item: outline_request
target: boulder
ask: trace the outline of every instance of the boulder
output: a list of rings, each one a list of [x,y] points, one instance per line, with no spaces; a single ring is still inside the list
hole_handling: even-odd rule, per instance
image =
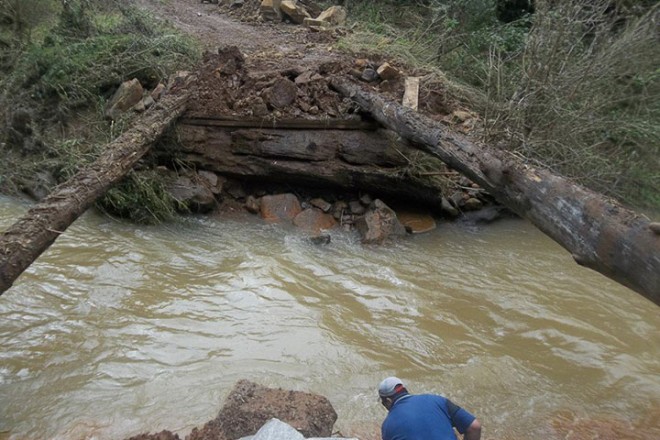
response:
[[[252,214],[256,214],[260,212],[260,199],[258,199],[251,195],[249,195],[246,200],[245,205],[246,210]]]
[[[360,215],[365,213],[366,209],[361,202],[362,201],[356,200],[354,200],[349,202],[349,210],[351,214]]]
[[[282,21],[282,12],[280,8],[282,0],[262,0],[260,7],[260,13],[263,18],[267,20],[274,21]]]
[[[399,221],[395,212],[379,199],[375,199],[366,213],[356,221],[355,225],[362,238],[363,244],[382,244],[389,236],[401,236],[406,234],[406,229]]]
[[[293,221],[294,225],[309,233],[316,235],[320,234],[322,231],[331,229],[337,226],[337,222],[332,215],[327,214],[316,208],[307,208],[294,217]]]
[[[435,219],[428,213],[408,210],[397,210],[396,213],[398,219],[411,234],[418,234],[428,232],[434,230],[436,227]]]
[[[294,428],[276,418],[273,418],[263,425],[252,438],[252,440],[303,440],[306,438]]]
[[[304,437],[329,437],[337,417],[335,410],[325,397],[309,393],[268,388],[246,380],[240,380],[228,396],[225,404],[218,414],[217,418],[209,422],[201,429],[196,429],[188,436],[186,440],[237,439],[257,433],[269,420],[276,418],[286,423]]]
[[[201,170],[197,172],[199,176],[204,181],[213,194],[217,195],[222,193],[223,187],[225,180],[218,177],[218,175],[210,171]]]
[[[302,210],[299,200],[295,195],[288,193],[289,194],[268,195],[261,198],[260,211],[262,218],[268,221],[292,221]]]
[[[315,207],[318,208],[325,213],[327,213],[331,210],[333,205],[325,200],[321,198],[315,198],[309,201],[310,204]]]
[[[310,18],[305,18],[303,21],[303,25],[311,29],[324,29],[329,27],[331,25],[327,21],[316,19],[309,17]]]
[[[142,101],[144,90],[138,79],[132,79],[121,84],[120,86],[106,106],[105,116],[113,121]]]
[[[303,7],[294,0],[282,0],[280,7],[281,11],[294,23],[298,24],[302,24],[305,18],[310,18],[310,15],[304,7]]]
[[[277,109],[282,109],[292,104],[296,98],[298,89],[294,82],[286,78],[278,78],[268,92],[268,101],[271,106]]]
[[[390,80],[398,78],[400,76],[400,72],[396,68],[392,67],[389,63],[384,63],[378,67],[377,72],[380,77],[384,80]]]
[[[320,14],[316,19],[322,21],[327,22],[333,25],[338,26],[342,26],[346,21],[347,15],[346,11],[343,7],[339,6],[331,6]]]
[[[181,204],[187,207],[190,211],[198,213],[204,213],[212,211],[216,207],[217,203],[213,193],[201,180],[198,176],[178,176],[176,180],[168,185],[167,189],[171,196]]]
[[[474,197],[470,197],[465,201],[464,205],[464,209],[470,211],[475,211],[481,209],[483,206],[483,202],[478,199]]]

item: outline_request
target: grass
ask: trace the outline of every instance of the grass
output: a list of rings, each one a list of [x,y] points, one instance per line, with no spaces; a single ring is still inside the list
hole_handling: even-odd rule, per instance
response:
[[[422,81],[420,94],[440,88],[443,93],[480,113],[483,123],[484,141],[512,150],[532,161],[633,206],[660,209],[660,94],[660,46],[655,28],[660,14],[660,6],[651,2],[616,2],[593,0],[536,2],[536,11],[507,23],[498,21],[495,0],[356,1],[350,2],[353,31],[340,42],[341,47],[362,53],[381,53],[394,58],[412,70],[430,72]]]
[[[36,8],[43,6],[56,14],[33,17],[29,8],[20,9],[25,16],[21,19],[31,27],[23,34],[12,33],[12,26],[0,27],[0,35],[12,35],[11,43],[3,52],[3,59],[10,59],[0,79],[0,141],[8,159],[0,163],[0,191],[14,192],[38,170],[50,172],[59,182],[66,179],[97,156],[102,145],[118,135],[130,121],[130,116],[111,124],[103,115],[105,103],[123,81],[137,77],[148,90],[165,80],[172,71],[189,68],[200,58],[200,48],[196,42],[152,20],[145,14],[133,8],[127,0],[70,0],[64,9],[59,2],[46,0],[35,7],[34,0],[25,0]],[[165,183],[159,175],[151,175],[155,182],[148,181],[143,173],[134,173],[99,202],[99,208],[141,222],[156,222],[168,218],[176,207],[163,190]],[[16,135],[15,119],[17,114],[28,114],[29,128]],[[18,5],[25,5],[17,0],[0,0]]]

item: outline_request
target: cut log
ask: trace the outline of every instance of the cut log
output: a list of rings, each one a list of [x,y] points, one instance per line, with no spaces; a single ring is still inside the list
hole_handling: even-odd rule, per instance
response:
[[[197,168],[244,180],[279,182],[317,188],[330,188],[346,190],[361,190],[405,200],[416,201],[440,212],[442,208],[442,188],[431,179],[414,179],[409,174],[409,157],[417,151],[389,130],[364,131],[352,130],[327,130],[235,129],[224,127],[192,125],[181,123],[177,125],[177,138],[181,147],[179,158]]]
[[[332,87],[343,95],[352,99],[379,122],[481,185],[501,203],[519,215],[530,220],[538,228],[570,252],[578,264],[593,269],[641,294],[660,306],[660,236],[653,231],[649,220],[625,208],[616,202],[549,171],[526,164],[519,158],[504,151],[476,144],[427,117],[364,89],[346,78],[336,77],[331,82]]]
[[[0,295],[10,288],[18,276],[44,251],[81,215],[114,184],[121,180],[164,132],[185,110],[189,94],[183,86],[171,89],[161,100],[140,116],[130,129],[113,141],[106,145],[103,152],[94,163],[78,172],[70,179],[57,187],[50,195],[34,206],[21,218],[0,236]]]
[[[404,95],[402,101],[402,105],[411,109],[416,110],[418,109],[418,101],[420,77],[407,77],[405,80],[405,84]]]

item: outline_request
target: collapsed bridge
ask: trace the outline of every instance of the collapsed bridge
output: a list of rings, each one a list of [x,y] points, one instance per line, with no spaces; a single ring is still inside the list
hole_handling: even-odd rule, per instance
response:
[[[328,185],[402,195],[442,208],[442,195],[434,185],[412,180],[401,174],[412,151],[423,151],[476,182],[510,210],[527,219],[570,252],[577,263],[597,271],[637,291],[656,304],[660,304],[660,226],[607,198],[542,169],[532,167],[519,158],[489,147],[476,144],[464,136],[353,81],[350,74],[331,62],[308,69],[295,68],[250,74],[245,69],[245,61],[237,49],[231,48],[205,57],[204,64],[197,74],[173,83],[164,97],[135,121],[133,127],[108,145],[97,161],[60,186],[5,232],[0,239],[0,293],[9,289],[15,280],[56,238],[109,188],[126,174],[172,124],[177,122],[184,155],[194,165],[220,173],[238,177],[293,181],[301,184]],[[362,114],[367,114],[376,121],[363,119]]]

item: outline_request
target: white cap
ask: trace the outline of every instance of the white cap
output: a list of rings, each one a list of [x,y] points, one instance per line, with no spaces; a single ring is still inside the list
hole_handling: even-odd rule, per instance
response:
[[[379,385],[378,390],[380,397],[389,397],[397,393],[397,389],[396,391],[397,385],[405,386],[399,378],[395,377],[388,377],[382,381]]]

